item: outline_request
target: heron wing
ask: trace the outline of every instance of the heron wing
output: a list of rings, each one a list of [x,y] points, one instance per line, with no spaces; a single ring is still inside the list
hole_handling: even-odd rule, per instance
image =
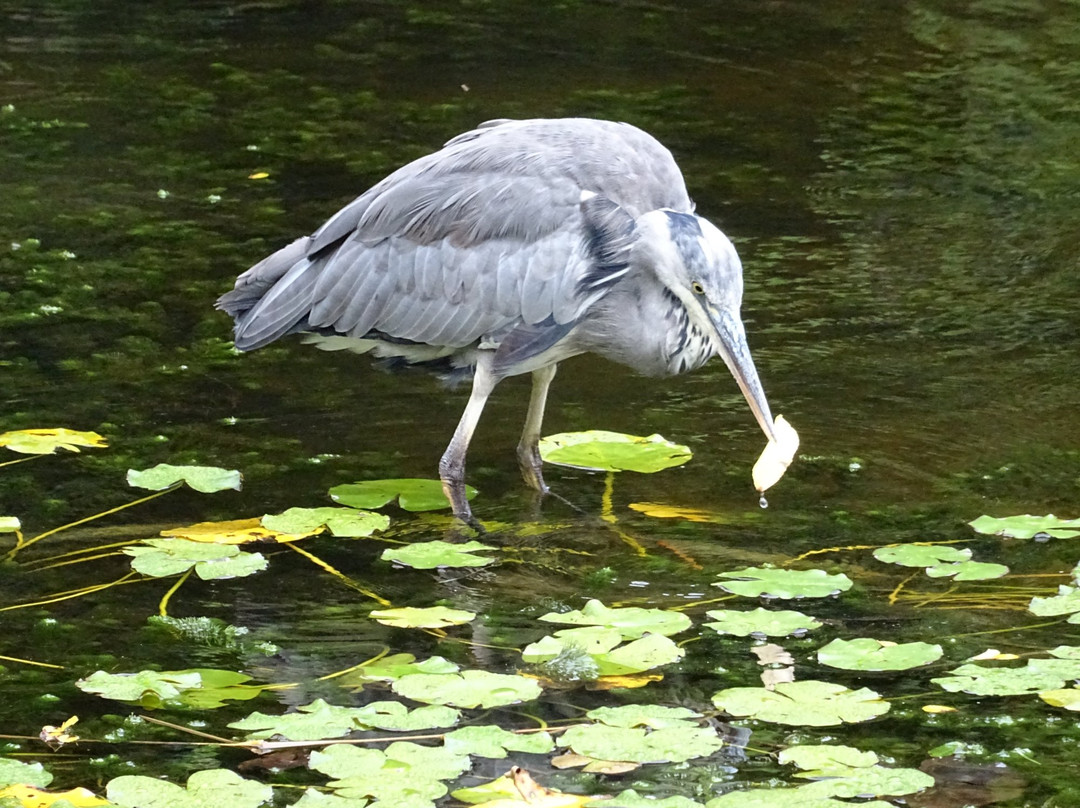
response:
[[[581,119],[492,122],[452,139],[443,149],[399,169],[341,210],[308,238],[298,240],[244,273],[218,304],[237,318],[236,343],[241,350],[259,347],[290,331],[313,329],[362,337],[374,331],[391,339],[462,348],[479,340],[511,341],[505,355],[527,359],[564,337],[572,323],[626,271],[635,217],[660,207],[691,211],[682,177],[669,152],[649,135],[629,125]]]

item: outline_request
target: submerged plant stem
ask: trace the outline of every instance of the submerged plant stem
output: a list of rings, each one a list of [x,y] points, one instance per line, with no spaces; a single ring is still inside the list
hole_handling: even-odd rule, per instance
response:
[[[0,468],[17,464],[33,460],[47,455],[33,454],[35,455],[30,455],[20,458],[0,463]]]
[[[388,607],[392,606],[392,602],[365,588],[326,562],[309,552],[299,547],[293,542],[283,542],[283,544],[311,561],[340,580],[349,587],[374,600],[381,605]]]
[[[162,617],[167,617],[167,605],[172,596],[191,575],[194,567],[191,567],[185,571],[163,596],[159,604],[159,615]]]
[[[8,561],[15,557],[18,551],[27,547],[43,539],[63,531],[118,512],[127,508],[144,503],[176,490],[181,487],[184,483],[176,483],[170,487],[130,502],[70,523],[65,524],[44,532],[24,542],[19,546],[10,551],[7,556]]]
[[[55,594],[44,599],[36,601],[0,607],[0,612],[50,604],[79,597],[101,591],[119,585],[137,582],[136,573],[132,571],[113,581],[103,584],[98,584],[76,590],[71,590]]]

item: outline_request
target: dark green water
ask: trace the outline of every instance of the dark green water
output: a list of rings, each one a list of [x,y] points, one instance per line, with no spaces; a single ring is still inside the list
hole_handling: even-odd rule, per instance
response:
[[[485,615],[473,638],[518,646],[536,638],[531,618],[594,595],[610,602],[665,606],[718,594],[708,586],[719,569],[778,562],[813,548],[973,538],[965,523],[983,513],[1080,515],[1080,338],[1076,302],[1080,297],[1080,2],[1020,0],[886,3],[829,2],[281,2],[257,3],[2,2],[0,14],[0,430],[66,425],[107,435],[109,450],[0,468],[0,514],[19,515],[29,535],[131,499],[123,472],[161,462],[217,464],[244,472],[245,491],[204,497],[182,492],[100,522],[112,532],[57,536],[55,551],[152,535],[166,526],[324,504],[329,486],[364,478],[431,476],[466,398],[420,376],[386,376],[354,357],[325,354],[289,341],[244,357],[231,352],[230,323],[211,306],[241,270],[318,223],[391,170],[487,118],[585,115],[630,121],[653,133],[676,153],[699,211],[729,233],[746,265],[745,323],[771,404],[800,430],[803,456],[758,510],[748,475],[763,440],[722,364],[674,380],[644,380],[589,356],[565,362],[551,394],[546,432],[596,428],[665,436],[694,448],[692,464],[654,476],[620,475],[614,490],[615,516],[649,551],[640,558],[599,521],[603,478],[552,468],[547,481],[585,514],[551,498],[537,510],[518,479],[513,452],[528,396],[525,380],[509,380],[496,391],[469,456],[478,517],[507,525],[499,541],[520,546],[523,563],[467,580],[388,569],[374,545],[323,540],[311,550],[397,605],[430,605],[441,599]],[[11,665],[0,680],[0,733],[30,734],[77,711],[95,738],[126,708],[78,693],[71,681],[97,668],[236,666],[266,681],[306,682],[390,647],[502,671],[515,661],[385,628],[367,618],[370,602],[282,550],[265,574],[227,584],[188,584],[174,599],[170,613],[216,615],[280,646],[276,657],[165,645],[144,627],[167,584],[140,584],[42,609],[4,612],[0,653],[69,665],[60,674]],[[930,747],[955,738],[977,742],[1024,771],[1029,791],[1006,805],[1073,805],[1061,784],[1077,777],[1072,720],[1036,701],[968,700],[963,723],[926,723],[915,706],[836,736],[916,767]],[[827,617],[876,625],[879,636],[928,640],[1037,622],[1021,611],[887,609],[883,598],[896,583],[867,554],[811,558],[855,577],[863,593],[813,609]],[[711,638],[647,697],[702,709],[715,689],[755,678],[743,646]],[[1079,559],[1070,545],[985,542],[972,544],[977,556],[1029,574],[1065,572]],[[120,577],[123,561],[32,576],[4,571],[7,603]],[[945,658],[954,664],[990,645],[1025,651],[1080,639],[1075,625],[1018,633],[957,641]],[[714,513],[708,524],[650,518],[626,507],[645,500]],[[746,767],[723,759],[696,766],[720,783],[774,776],[760,760]],[[676,766],[639,779],[658,793],[707,797],[713,784],[687,786]],[[176,751],[175,776],[237,760]],[[867,684],[897,696],[933,688],[901,677]],[[326,688],[311,684],[258,703],[304,704]],[[411,539],[440,538],[443,530],[396,513]],[[589,592],[584,576],[610,566],[615,583]],[[118,749],[152,774],[166,767],[140,750]],[[567,696],[584,707],[645,696]],[[785,732],[763,728],[756,746],[791,743]],[[67,784],[94,785],[80,755]],[[250,707],[207,718],[215,732]],[[791,642],[803,663],[820,642]],[[1029,767],[1006,754],[1022,746],[1033,750]],[[739,676],[706,676],[719,665]]]

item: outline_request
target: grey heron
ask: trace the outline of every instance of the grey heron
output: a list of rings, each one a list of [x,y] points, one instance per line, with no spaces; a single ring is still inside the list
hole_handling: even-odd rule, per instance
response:
[[[740,314],[743,286],[741,261],[727,236],[696,213],[672,154],[651,136],[630,124],[572,118],[489,121],[448,141],[442,149],[399,168],[335,214],[311,235],[299,238],[245,271],[216,305],[235,318],[235,346],[242,351],[253,350],[295,331],[325,350],[345,349],[472,376],[471,394],[438,469],[455,516],[472,522],[464,487],[466,451],[486,402],[500,379],[531,372],[532,391],[517,454],[526,483],[545,493],[538,443],[547,395],[559,361],[586,352],[596,353],[649,376],[662,376],[694,370],[718,353],[732,373],[765,435],[774,440],[773,419],[748,347]]]

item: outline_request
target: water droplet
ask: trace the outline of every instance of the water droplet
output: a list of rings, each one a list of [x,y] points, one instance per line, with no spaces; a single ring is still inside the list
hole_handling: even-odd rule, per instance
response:
[[[762,495],[759,500],[759,504],[760,508],[765,509],[769,506],[768,502],[764,495]]]

